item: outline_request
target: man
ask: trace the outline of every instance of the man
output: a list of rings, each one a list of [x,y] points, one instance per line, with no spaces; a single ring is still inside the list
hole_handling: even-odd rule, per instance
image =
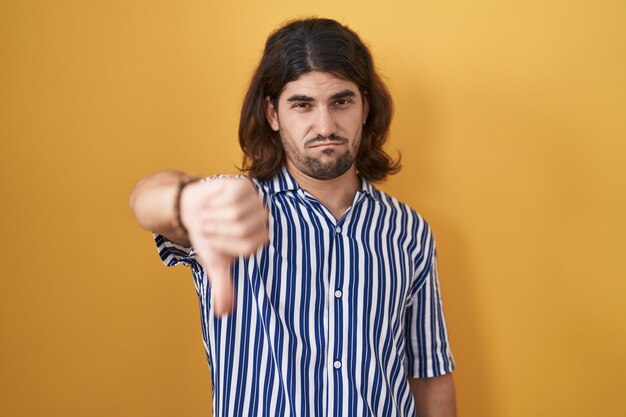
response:
[[[376,71],[369,51],[355,33],[331,19],[306,19],[289,23],[271,34],[243,104],[239,133],[247,177],[215,176],[199,182],[179,172],[162,171],[139,182],[130,203],[141,226],[154,232],[162,260],[168,265],[184,264],[191,267],[201,306],[203,335],[213,383],[214,416],[410,416],[455,416],[454,385],[450,374],[455,366],[449,349],[437,278],[435,244],[428,225],[415,211],[373,187],[372,183],[398,171],[399,167],[382,149],[391,123],[392,101]]]

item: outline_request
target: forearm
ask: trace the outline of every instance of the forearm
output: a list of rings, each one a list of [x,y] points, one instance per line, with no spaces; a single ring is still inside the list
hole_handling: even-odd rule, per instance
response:
[[[452,374],[447,374],[442,376],[429,378],[409,379],[409,383],[415,400],[416,409],[418,417],[456,417],[456,412],[455,389]]]
[[[131,195],[130,200],[130,206],[139,224],[147,230],[166,236],[171,240],[185,245],[189,244],[188,238],[176,225],[175,201],[179,182],[185,174],[177,171],[160,171],[139,181]]]

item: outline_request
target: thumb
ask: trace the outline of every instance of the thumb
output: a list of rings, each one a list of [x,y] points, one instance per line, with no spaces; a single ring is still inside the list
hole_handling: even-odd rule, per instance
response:
[[[211,291],[214,308],[214,312],[216,316],[221,316],[232,311],[234,302],[234,290],[231,278],[231,266],[233,258],[227,255],[218,252],[213,249],[208,249],[199,257],[206,271],[212,287]]]

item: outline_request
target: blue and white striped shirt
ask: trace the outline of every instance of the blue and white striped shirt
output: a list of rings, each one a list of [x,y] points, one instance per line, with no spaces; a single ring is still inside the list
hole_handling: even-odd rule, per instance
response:
[[[200,302],[203,337],[213,384],[213,410],[215,416],[415,416],[414,404],[407,378],[436,376],[451,372],[455,366],[449,347],[438,283],[434,241],[428,224],[413,210],[363,181],[350,209],[338,220],[311,195],[299,187],[284,167],[272,180],[255,182],[269,210],[269,242],[252,256],[236,260],[231,270],[237,297],[236,309],[229,315],[221,318],[213,316],[210,283],[190,248],[184,248],[157,234],[156,240],[161,258],[169,267],[180,263],[191,267]]]

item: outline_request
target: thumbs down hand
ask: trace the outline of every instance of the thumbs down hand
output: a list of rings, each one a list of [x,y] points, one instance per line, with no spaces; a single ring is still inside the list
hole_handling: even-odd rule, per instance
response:
[[[180,218],[188,233],[189,239],[193,246],[200,263],[204,268],[211,283],[215,316],[220,316],[229,313],[234,307],[234,291],[230,273],[231,265],[235,258],[252,254],[268,240],[268,212],[258,193],[250,181],[241,177],[219,177],[202,182],[195,182],[185,186],[180,196]]]

